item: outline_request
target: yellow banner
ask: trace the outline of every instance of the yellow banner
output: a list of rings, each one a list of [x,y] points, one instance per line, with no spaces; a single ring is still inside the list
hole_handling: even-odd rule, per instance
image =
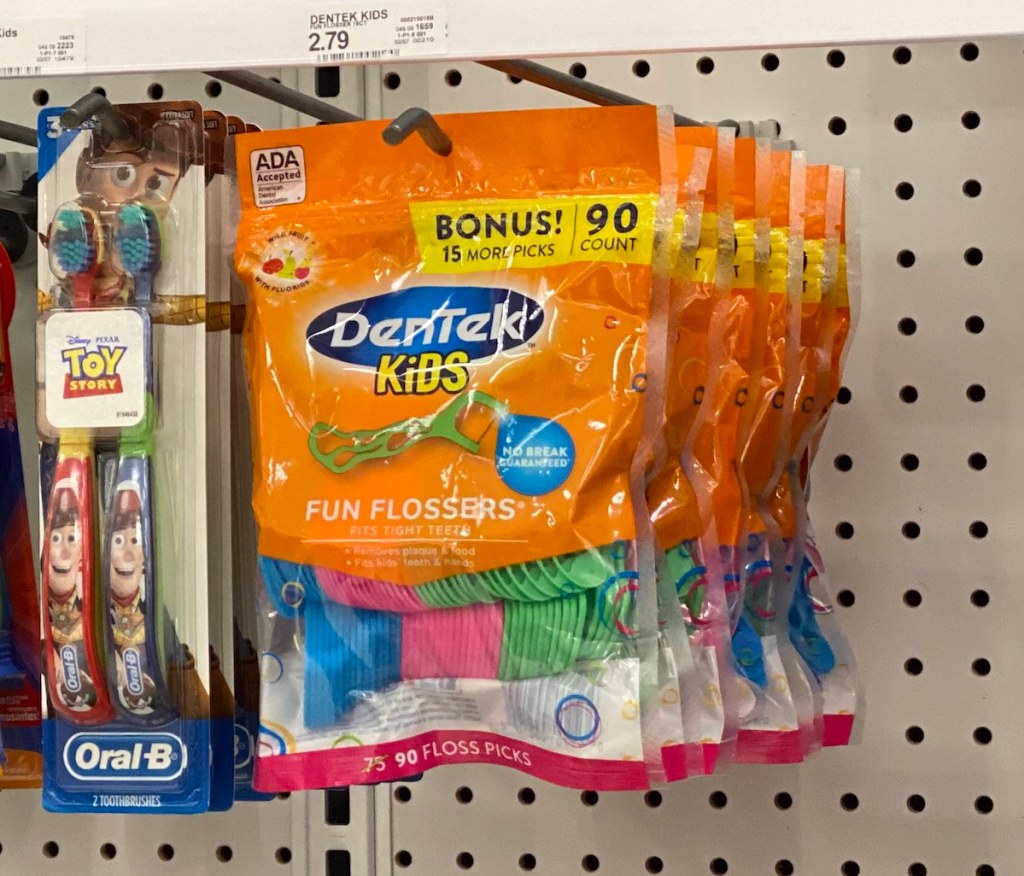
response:
[[[651,264],[653,250],[656,197],[652,195],[631,196],[601,196],[426,202],[412,202],[409,207],[425,273],[444,274],[545,267],[577,262],[604,261],[633,264]]]

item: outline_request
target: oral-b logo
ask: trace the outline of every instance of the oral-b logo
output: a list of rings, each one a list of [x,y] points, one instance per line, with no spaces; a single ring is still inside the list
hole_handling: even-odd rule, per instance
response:
[[[78,664],[76,650],[71,644],[66,644],[61,647],[60,652],[61,661],[63,666],[65,684],[68,690],[72,693],[78,693],[81,689],[81,681]]]
[[[468,384],[468,364],[527,344],[544,323],[544,310],[538,302],[518,292],[501,288],[421,286],[342,304],[320,314],[309,324],[306,335],[310,348],[334,360],[376,369],[375,393],[380,394],[427,394],[442,390],[449,393],[461,392]]]
[[[135,734],[131,733],[78,733],[69,739],[64,750],[64,765],[70,775],[79,781],[125,782],[143,780],[158,782],[170,782],[181,776],[187,765],[187,751],[181,739],[174,735],[166,733]]]
[[[134,696],[138,696],[142,694],[144,689],[143,682],[143,674],[141,670],[140,659],[139,655],[136,649],[129,647],[123,651],[123,658],[126,680],[126,685],[128,692]]]

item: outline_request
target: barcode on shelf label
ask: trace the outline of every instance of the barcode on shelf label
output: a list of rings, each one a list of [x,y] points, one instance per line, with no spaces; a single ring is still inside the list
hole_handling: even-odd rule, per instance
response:
[[[304,59],[317,65],[355,61],[370,61],[411,56],[444,55],[447,50],[447,0],[385,0],[385,2],[359,2],[336,7],[325,6],[321,3],[310,9],[304,22]]]
[[[4,18],[0,22],[0,58],[4,62],[0,69],[0,77],[34,76],[49,72],[66,73],[86,70],[85,22],[83,18]]]

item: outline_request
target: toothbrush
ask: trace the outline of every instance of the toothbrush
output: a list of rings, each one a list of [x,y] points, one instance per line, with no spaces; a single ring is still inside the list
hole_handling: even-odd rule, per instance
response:
[[[121,718],[134,724],[157,725],[173,719],[176,714],[167,685],[157,621],[161,606],[156,598],[157,568],[155,558],[151,460],[153,451],[153,400],[151,395],[147,397],[145,416],[140,424],[125,430],[121,436],[114,491],[108,510],[103,556],[104,590],[109,616],[107,643],[115,658],[108,663],[109,685],[115,693],[114,704]]]
[[[51,264],[55,272],[70,282],[72,298],[71,305],[79,308],[91,306],[93,284],[103,262],[104,250],[103,238],[99,215],[93,209],[76,202],[69,202],[58,208],[51,227],[49,243]]]
[[[154,211],[145,205],[136,203],[125,203],[118,209],[115,221],[114,241],[118,259],[124,271],[132,276],[134,281],[134,304],[145,305],[152,301],[155,278],[161,267],[161,239],[159,222]]]
[[[92,450],[88,435],[80,430],[65,430],[61,437],[46,518],[42,586],[47,602],[47,621],[44,625],[46,643],[47,685],[53,709],[75,725],[94,725],[108,722],[114,715],[103,680],[103,670],[94,623],[93,520]]]

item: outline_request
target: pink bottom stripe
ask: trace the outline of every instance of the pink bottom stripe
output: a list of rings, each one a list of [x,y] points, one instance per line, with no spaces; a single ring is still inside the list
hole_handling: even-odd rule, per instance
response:
[[[484,763],[504,765],[563,787],[592,790],[641,790],[649,787],[643,762],[587,759],[551,752],[529,744],[493,733],[470,731],[441,731],[424,733],[404,740],[371,745],[338,747],[330,750],[258,757],[255,766],[254,789],[273,793],[395,781],[444,764]]]
[[[823,734],[823,745],[829,747],[849,745],[852,733],[855,717],[850,714],[826,714],[822,717],[824,721]]]
[[[800,763],[804,760],[801,730],[785,731],[769,731],[742,729],[738,732],[735,756],[735,763],[758,764],[779,764]]]

